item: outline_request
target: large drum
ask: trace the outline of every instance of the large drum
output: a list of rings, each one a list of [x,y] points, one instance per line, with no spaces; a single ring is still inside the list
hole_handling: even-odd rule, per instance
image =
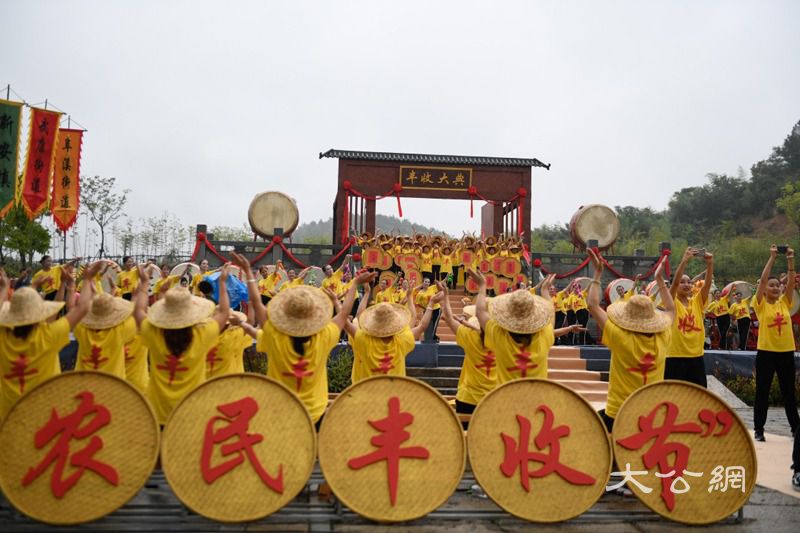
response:
[[[612,281],[608,284],[605,290],[605,298],[608,303],[614,303],[622,298],[623,295],[634,286],[634,281],[626,278],[620,278]],[[618,287],[621,287],[623,291],[622,295],[619,294]]]
[[[297,227],[299,220],[299,213],[295,200],[282,193],[274,191],[258,193],[251,202],[248,211],[248,220],[254,232],[260,236],[268,239],[273,237],[275,228],[283,228],[283,236],[290,236]]]
[[[582,251],[586,249],[590,240],[596,240],[598,248],[603,251],[613,245],[619,233],[619,220],[615,212],[609,207],[598,204],[593,204],[585,206],[581,206],[571,219],[569,226],[570,230],[571,242]]]
[[[646,286],[645,291],[646,295],[652,297],[656,306],[661,305],[661,298],[657,281],[652,281]]]

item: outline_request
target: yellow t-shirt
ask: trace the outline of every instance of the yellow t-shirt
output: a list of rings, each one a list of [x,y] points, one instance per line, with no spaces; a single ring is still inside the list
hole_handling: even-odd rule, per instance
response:
[[[665,358],[673,331],[669,328],[662,332],[649,335],[626,330],[607,320],[603,329],[602,341],[611,350],[611,360],[608,395],[606,413],[609,417],[615,418],[620,406],[631,394],[644,385],[664,380]]]
[[[39,291],[45,294],[49,294],[58,290],[61,284],[61,265],[53,266],[47,271],[40,270],[34,274],[31,280],[31,284],[35,285],[38,280],[42,278],[42,282],[39,287]]]
[[[157,280],[153,288],[153,294],[158,296],[164,283],[170,282],[170,287],[175,287],[178,283],[180,277],[176,275],[177,276],[169,276],[161,278]]]
[[[381,338],[370,336],[363,329],[358,329],[352,343],[354,354],[360,364],[358,369],[354,368],[354,383],[368,377],[379,375],[406,376],[405,357],[414,350],[415,342],[410,328],[406,327],[400,332],[389,338],[387,342]]]
[[[74,328],[74,335],[78,343],[78,347],[75,370],[90,370],[106,372],[125,379],[126,375],[125,368],[125,345],[133,340],[137,331],[136,322],[132,315],[121,323],[111,328],[100,330],[89,329],[80,323]]]
[[[423,308],[427,307],[431,298],[438,292],[438,288],[434,285],[430,285],[427,289],[419,291],[416,296],[415,302],[418,306]],[[441,305],[437,303],[432,306],[433,309],[440,309]]]
[[[257,285],[259,290],[260,295],[270,297],[274,295],[272,293],[276,292],[275,288],[277,284],[280,280],[280,275],[277,270],[266,277],[259,280]],[[285,283],[282,285],[286,285]]]
[[[125,345],[124,349],[125,357],[125,379],[132,384],[141,392],[146,395],[149,381],[148,356],[148,351],[142,340],[141,335],[137,333],[131,341]]]
[[[420,271],[424,273],[432,273],[433,260],[432,253],[428,252],[429,253],[420,252],[419,257]]]
[[[120,295],[132,293],[138,285],[139,279],[137,269],[131,269],[129,270],[120,272],[117,277],[117,285]]]
[[[774,304],[770,304],[764,296],[759,303],[758,299],[754,308],[759,322],[759,332],[757,344],[757,349],[775,352],[795,351],[795,346],[790,313],[790,305],[786,295],[782,295]]]
[[[451,274],[453,271],[453,263],[451,255],[442,255],[441,259],[440,272],[442,274]]]
[[[170,354],[161,329],[152,325],[146,318],[141,324],[140,334],[145,345],[149,349],[150,369],[150,378],[147,395],[156,414],[159,424],[164,424],[175,405],[185,396],[205,381],[205,361],[208,350],[217,342],[219,335],[219,325],[216,320],[210,319],[192,327],[192,340],[187,350],[182,354]]]
[[[20,397],[51,377],[58,375],[61,371],[59,357],[59,351],[69,343],[69,322],[63,317],[50,323],[43,322],[35,326],[25,340],[14,337],[12,328],[0,327],[0,381],[0,421],[9,410]]]
[[[497,385],[496,372],[496,364],[494,354],[484,346],[480,332],[460,324],[456,332],[456,343],[463,348],[465,355],[463,364],[459,379],[456,397],[459,401],[473,405],[477,405],[485,395]]]
[[[291,337],[277,330],[271,322],[267,321],[263,326],[264,334],[258,337],[257,350],[268,354],[268,376],[284,384],[296,394],[305,406],[314,422],[318,421],[326,409],[328,401],[327,361],[331,350],[338,343],[340,332],[335,323],[330,322],[320,331],[308,339],[304,344],[304,352],[302,356],[295,351]]]
[[[692,296],[689,300],[689,305],[685,306],[679,298],[675,298],[674,303],[676,311],[675,319],[672,325],[672,334],[667,357],[680,357],[684,358],[697,357],[702,357],[704,353],[705,334],[703,321],[704,317],[703,305],[699,294]]]
[[[734,320],[738,320],[750,317],[750,310],[745,301],[739,303],[735,303],[729,307],[729,313]]]
[[[485,345],[494,353],[496,360],[497,381],[498,385],[523,377],[546,379],[548,370],[547,356],[555,340],[552,321],[539,331],[533,334],[529,345],[521,346],[514,341],[509,332],[500,326],[494,319],[490,319],[486,324],[484,339]]]
[[[395,289],[392,294],[392,300],[390,300],[394,303],[402,304],[407,295],[407,290],[401,289]]]
[[[355,280],[351,279],[349,281],[340,283],[338,292],[336,293],[339,300],[343,301],[347,292],[353,284]]]
[[[340,293],[339,287],[342,281],[343,271],[341,270],[337,270],[332,273],[332,275],[323,279],[321,283],[321,289],[330,289],[335,295]]]
[[[588,291],[588,289],[576,294],[572,294],[570,299],[571,305],[573,311],[577,311],[587,309],[588,305],[587,306],[586,298]]]
[[[206,379],[229,374],[240,373],[244,373],[243,354],[244,350],[252,344],[252,338],[248,336],[242,327],[238,326],[228,326],[219,336],[218,342],[208,352],[206,358]]]
[[[556,293],[555,297],[552,299],[554,304],[554,308],[555,312],[562,312],[566,313],[568,309],[569,303],[569,295],[566,294],[564,290],[563,290]]]
[[[722,297],[715,301],[711,302],[707,308],[709,313],[716,317],[723,316],[721,315],[729,314],[729,304],[727,295]]]
[[[286,289],[303,285],[304,280],[301,278],[296,278],[292,280],[284,282],[280,287],[278,292],[280,292]]]
[[[375,304],[387,302],[393,302],[394,287],[388,287],[383,290],[378,290],[375,295],[374,302]]]

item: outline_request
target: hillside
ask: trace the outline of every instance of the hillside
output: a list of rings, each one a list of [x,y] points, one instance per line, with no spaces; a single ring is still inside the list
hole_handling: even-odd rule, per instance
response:
[[[330,243],[332,238],[332,217],[325,220],[321,220],[313,222],[302,224],[296,229],[292,236],[292,241],[298,243],[310,243],[319,244]],[[376,214],[376,227],[379,232],[386,233],[393,233],[406,235],[410,235],[414,233],[429,233],[445,235],[445,233],[437,229],[414,223],[406,219],[400,219],[396,217]]]

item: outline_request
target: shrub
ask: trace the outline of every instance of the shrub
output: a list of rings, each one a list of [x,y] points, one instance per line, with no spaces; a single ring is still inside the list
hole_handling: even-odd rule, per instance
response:
[[[328,378],[328,391],[334,393],[339,393],[351,385],[351,374],[354,358],[351,346],[347,345],[341,347],[333,352],[329,358],[327,366]]]
[[[756,385],[756,381],[755,377],[750,377],[737,376],[722,381],[724,385],[740,399],[752,407],[755,401]],[[769,396],[769,406],[783,406],[782,399],[776,375],[771,384]],[[800,397],[800,382],[798,382],[798,377],[796,374],[795,385],[795,398]]]
[[[267,354],[262,352],[257,352],[254,344],[245,350],[244,355],[244,364],[245,372],[251,372],[266,375],[268,366]]]

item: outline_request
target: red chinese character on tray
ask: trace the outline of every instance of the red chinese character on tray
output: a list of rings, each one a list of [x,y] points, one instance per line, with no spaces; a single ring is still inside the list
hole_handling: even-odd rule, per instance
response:
[[[521,415],[515,415],[520,429],[518,442],[511,436],[501,432],[501,437],[504,443],[504,460],[500,467],[502,473],[507,477],[512,477],[518,469],[520,476],[520,483],[526,492],[530,492],[530,478],[539,478],[555,473],[568,482],[574,485],[591,485],[596,482],[595,478],[561,463],[560,458],[561,439],[566,437],[572,432],[568,425],[553,427],[554,419],[554,414],[548,406],[540,405],[536,411],[543,413],[544,419],[541,429],[533,441],[538,451],[548,449],[547,453],[529,451],[530,442],[531,424],[529,419]],[[540,468],[530,472],[529,465],[531,461],[543,464]]]
[[[113,486],[117,486],[119,482],[118,473],[113,467],[94,458],[94,454],[103,448],[103,439],[93,434],[111,422],[111,413],[105,406],[94,403],[94,394],[85,390],[74,397],[81,402],[72,413],[62,417],[53,409],[50,418],[46,424],[35,433],[34,442],[36,449],[40,449],[56,438],[58,439],[50,451],[36,467],[29,468],[22,480],[22,486],[28,486],[55,462],[51,477],[51,489],[54,496],[60,499],[78,482],[86,470],[90,470],[104,479]],[[70,445],[71,440],[83,440],[91,437],[84,447],[71,454]],[[66,464],[77,469],[64,477]]]
[[[347,465],[352,469],[357,470],[380,461],[387,461],[387,478],[391,505],[395,506],[397,495],[397,487],[399,479],[399,464],[401,458],[429,459],[430,452],[422,446],[414,446],[401,448],[401,444],[410,438],[410,433],[403,429],[413,423],[414,417],[410,412],[400,412],[400,399],[392,396],[388,401],[388,417],[374,421],[370,420],[368,423],[381,433],[370,439],[370,443],[379,449],[365,455],[350,459]]]
[[[669,435],[684,433],[703,433],[700,424],[689,422],[680,424],[676,423],[679,412],[678,406],[671,402],[662,402],[655,406],[647,416],[640,416],[638,424],[640,432],[624,438],[616,440],[618,444],[629,450],[639,450],[652,440],[652,444],[642,456],[643,464],[648,470],[657,467],[662,486],[661,497],[668,509],[672,511],[675,505],[674,492],[671,487],[677,478],[682,478],[688,466],[689,457],[691,450],[689,446],[678,442],[668,442]],[[662,408],[664,412],[663,421],[660,426],[656,426],[655,421]]]
[[[253,450],[253,446],[265,440],[262,434],[248,433],[249,423],[259,408],[257,402],[251,397],[245,397],[237,401],[221,405],[216,408],[223,416],[213,416],[206,425],[201,455],[201,470],[204,481],[209,484],[243,463],[246,457],[264,484],[275,492],[282,495],[284,489],[283,478],[283,465],[279,465],[277,476],[273,477],[264,468]],[[215,466],[211,464],[214,448],[219,444],[222,458],[233,457]],[[215,429],[218,422],[225,424]],[[233,438],[237,440],[226,442]]]

